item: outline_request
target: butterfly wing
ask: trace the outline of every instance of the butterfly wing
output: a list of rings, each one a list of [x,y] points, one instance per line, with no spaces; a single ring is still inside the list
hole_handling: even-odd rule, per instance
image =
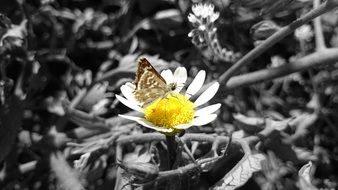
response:
[[[155,69],[146,58],[140,58],[138,62],[138,68],[136,74],[135,83],[136,85],[136,89],[141,89],[145,86],[140,86],[142,85],[146,85],[149,83],[145,83],[144,79],[147,79],[148,81],[148,78],[154,79],[154,81],[158,82],[160,86],[164,86],[166,85],[166,81],[165,80]],[[149,72],[151,73],[146,73]]]
[[[164,96],[167,92],[167,85],[165,80],[145,58],[141,58],[138,62],[138,67],[136,75],[135,83],[136,87],[134,92],[135,96],[136,99],[141,103],[146,104],[151,102],[160,97]]]

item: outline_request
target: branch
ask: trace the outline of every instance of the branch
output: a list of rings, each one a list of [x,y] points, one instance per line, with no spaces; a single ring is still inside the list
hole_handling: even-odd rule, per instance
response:
[[[326,48],[323,32],[320,16],[318,16],[318,17],[314,19],[314,27],[315,33],[316,47],[317,51],[319,51]],[[314,9],[318,8],[320,4],[320,0],[313,0],[313,5]]]
[[[266,69],[261,70],[233,77],[227,82],[226,87],[222,90],[229,90],[244,86],[266,81],[285,76],[290,74],[308,69],[317,66],[330,64],[334,63],[338,61],[338,48],[330,48],[328,49],[324,49],[320,51],[313,53],[299,59],[292,63],[286,64],[278,67]]]
[[[143,143],[157,141],[165,141],[165,135],[158,133],[148,133],[144,134],[139,134],[135,135],[121,136],[121,137],[117,139],[116,143],[122,145],[132,143]],[[211,143],[216,139],[216,135],[211,135],[200,133],[194,133],[192,134],[185,134],[181,139],[183,142],[190,141],[206,142]],[[222,136],[220,138],[219,136],[220,143],[228,143],[230,137]]]
[[[282,28],[267,39],[261,44],[252,50],[248,53],[229,69],[224,73],[220,76],[219,81],[221,85],[225,85],[230,78],[230,77],[237,73],[240,69],[242,67],[248,64],[263,53],[268,49],[288,35],[292,33],[295,29],[299,27],[320,15],[325,13],[333,9],[338,6],[337,2],[332,0],[322,4],[318,8],[314,9],[300,18],[296,20],[290,24]]]

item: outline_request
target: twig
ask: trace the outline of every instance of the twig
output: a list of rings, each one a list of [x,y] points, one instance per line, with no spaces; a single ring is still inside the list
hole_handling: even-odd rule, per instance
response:
[[[122,173],[122,169],[119,167],[118,167],[116,175],[116,180],[114,190],[120,190],[122,186],[126,190],[132,189],[131,188],[131,186],[127,184],[129,183],[124,177],[123,179]],[[115,162],[117,163],[123,160],[123,148],[121,144],[117,143],[116,148],[116,160]]]
[[[174,170],[159,172],[159,177],[155,180],[151,182],[145,184],[144,187],[150,186],[155,183],[159,183],[175,179],[180,177],[183,175],[190,173],[197,172],[201,172],[200,167],[201,165],[211,161],[209,160],[214,158],[206,158],[197,161],[197,165],[196,163],[192,163],[178,168]],[[245,153],[245,155],[241,160],[245,158],[245,156],[246,156],[250,155],[251,151],[246,141],[242,139],[234,139],[234,142],[236,142],[241,145],[242,148]],[[191,136],[187,139],[195,139],[195,135],[198,135],[196,134],[195,134]],[[229,140],[229,138],[219,138],[221,143],[225,141],[221,141],[227,139]],[[213,136],[209,135],[204,134],[204,135],[212,137]],[[208,138],[203,138],[201,139],[205,139],[212,140]],[[185,136],[188,135],[187,133]]]
[[[85,88],[80,90],[77,94],[72,100],[69,106],[68,107],[70,110],[76,108],[76,106],[80,104],[83,99],[87,94],[87,92],[89,92],[93,85],[86,87]]]
[[[296,72],[302,71],[316,66],[330,64],[334,63],[338,61],[338,48],[328,48],[308,55],[299,59],[292,63],[273,68],[265,69],[233,77],[227,82],[226,87],[222,90],[229,90],[237,88],[243,86],[245,86],[261,82],[263,82],[277,78]]]
[[[290,24],[282,28],[267,39],[260,45],[255,48],[244,56],[240,60],[224,73],[220,76],[219,81],[221,85],[225,85],[230,78],[230,77],[237,73],[240,69],[242,67],[248,64],[263,53],[268,49],[288,35],[290,34],[297,28],[308,22],[314,18],[331,10],[338,6],[338,4],[332,1],[327,1],[329,2],[324,3],[317,8],[304,15],[304,16],[294,21]]]
[[[35,170],[37,163],[37,161],[32,161],[20,165],[16,170],[13,170],[7,173],[1,173],[0,176],[0,188],[8,182],[10,181],[18,178],[24,174],[25,174],[34,170]]]
[[[323,32],[320,16],[318,16],[318,17],[314,19],[314,26],[315,34],[316,46],[316,50],[319,51],[326,48]],[[320,0],[313,0],[313,5],[314,9],[318,8],[320,4]]]
[[[192,162],[196,162],[196,160],[195,160],[193,155],[186,144],[187,143],[184,143],[179,137],[177,138],[178,142],[183,149],[187,154],[191,160]]]
[[[164,141],[166,136],[159,133],[147,133],[145,134],[139,134],[135,135],[121,136],[121,137],[117,139],[117,143],[119,143],[122,145],[132,143],[143,143],[155,141]],[[195,133],[191,134],[186,134],[181,138],[183,142],[190,141],[206,142],[210,143],[214,142],[215,138],[215,135],[211,135],[200,133]],[[220,143],[228,143],[229,137],[224,136],[219,136]]]

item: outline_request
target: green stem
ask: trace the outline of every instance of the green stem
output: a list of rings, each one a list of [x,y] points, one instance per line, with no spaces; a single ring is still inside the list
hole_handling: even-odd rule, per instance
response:
[[[176,157],[177,143],[175,139],[175,136],[166,136],[167,147],[168,155],[168,161],[169,169],[172,169],[174,164],[176,160]]]

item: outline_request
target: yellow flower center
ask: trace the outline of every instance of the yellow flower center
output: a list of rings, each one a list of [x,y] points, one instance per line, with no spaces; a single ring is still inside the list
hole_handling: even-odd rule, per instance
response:
[[[194,104],[190,101],[185,96],[178,93],[170,93],[164,98],[160,98],[156,100],[144,109],[144,116],[146,120],[152,123],[157,126],[167,128],[171,128],[175,129],[175,126],[182,124],[187,124],[191,123],[194,117],[195,112],[194,108]],[[177,132],[181,130],[175,130]]]

